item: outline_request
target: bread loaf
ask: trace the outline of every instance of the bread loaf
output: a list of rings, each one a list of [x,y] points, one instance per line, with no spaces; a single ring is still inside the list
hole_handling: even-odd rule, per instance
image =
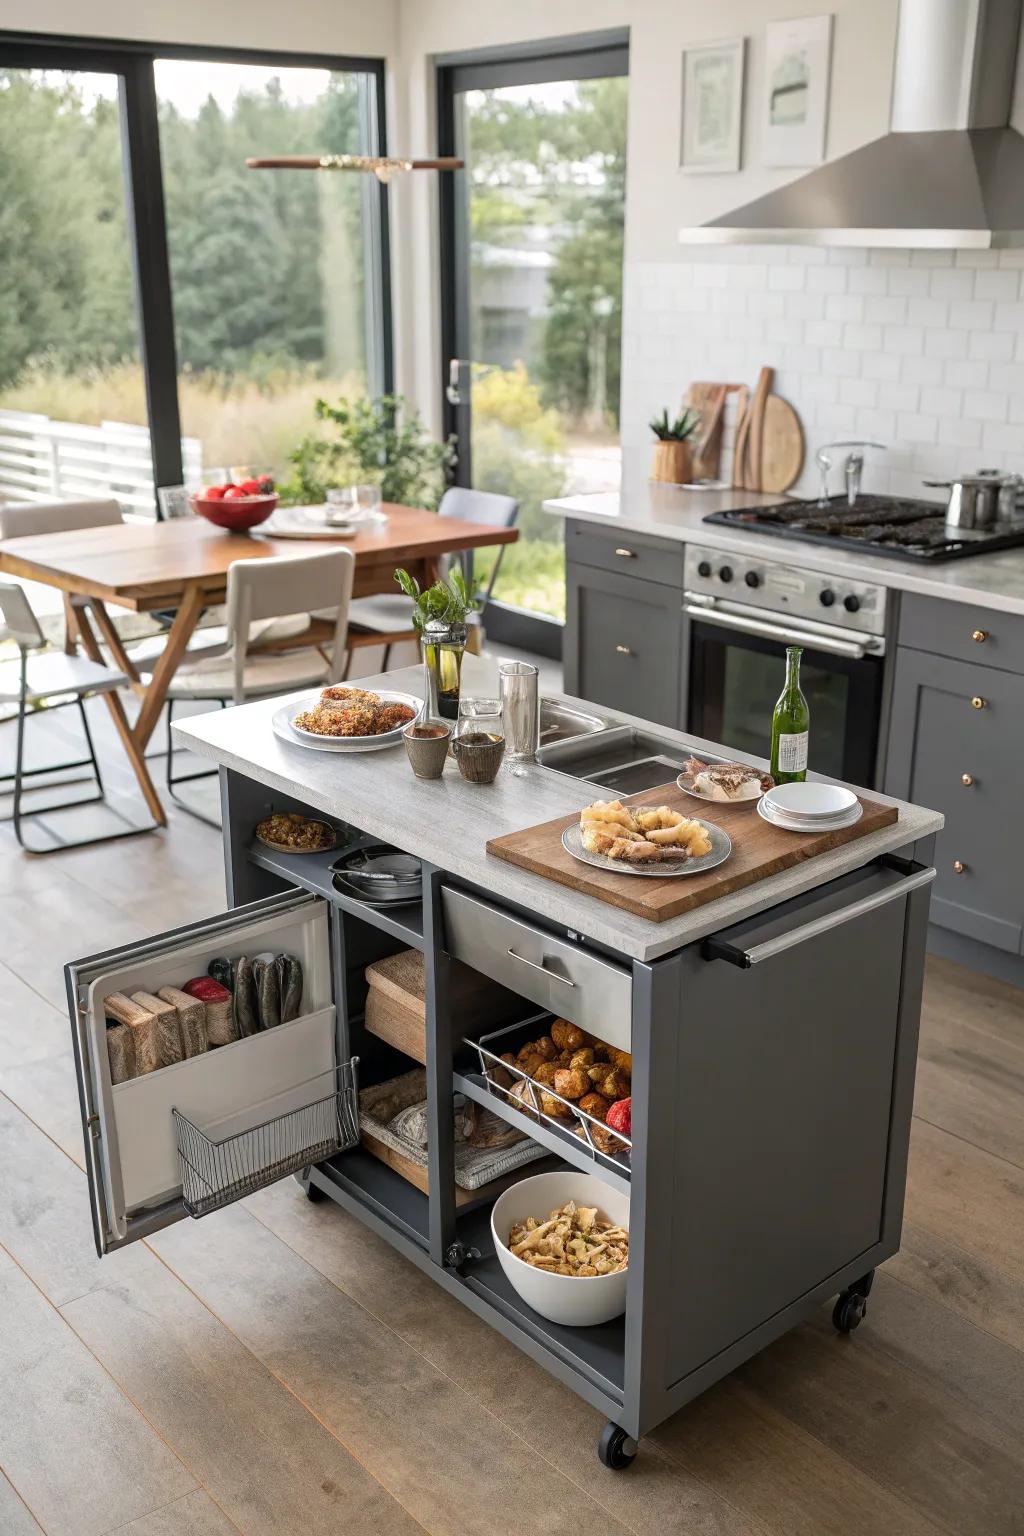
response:
[[[167,986],[159,989],[157,996],[164,1002],[172,1005],[176,1009],[184,1056],[188,1058],[206,1052],[207,1046],[206,1006],[202,1001],[175,987]]]
[[[117,992],[106,998],[104,1004],[106,1015],[129,1028],[133,1037],[136,1067],[135,1075],[140,1076],[158,1069],[161,1064],[159,1029],[154,1015],[125,995]]]
[[[132,994],[132,1001],[153,1014],[157,1022],[161,1066],[169,1066],[181,1061],[184,1055],[180,1026],[176,1007],[171,1003],[151,994],[142,991]]]
[[[128,1080],[136,1076],[136,1068],[134,1038],[129,1027],[110,1018],[106,1022],[106,1038],[111,1081],[114,1085]]]

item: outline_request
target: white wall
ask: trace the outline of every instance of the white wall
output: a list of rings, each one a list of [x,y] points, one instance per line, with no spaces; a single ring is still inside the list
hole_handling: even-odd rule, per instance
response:
[[[140,0],[29,0],[4,0],[0,16],[0,25],[9,30],[138,41],[323,52],[381,57],[394,53],[397,42],[399,0],[290,0]]]

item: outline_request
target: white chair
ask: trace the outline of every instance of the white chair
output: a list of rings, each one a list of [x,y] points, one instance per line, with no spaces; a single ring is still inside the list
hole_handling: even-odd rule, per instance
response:
[[[340,547],[311,555],[234,561],[229,567],[227,585],[227,650],[223,656],[183,660],[168,689],[168,740],[166,784],[169,792],[187,811],[209,821],[174,794],[176,785],[210,775],[208,770],[176,777],[173,772],[173,712],[176,701],[215,701],[221,706],[290,692],[305,686],[327,686],[341,681],[355,562],[352,551]],[[266,651],[252,645],[252,631],[264,628],[266,621],[283,619],[300,613],[307,617],[301,630],[287,638],[293,649]],[[308,612],[314,608],[329,611],[335,628],[326,651],[314,643],[303,644],[302,634],[308,627]]]
[[[411,624],[409,599],[397,591],[393,594],[373,595],[357,599],[350,605],[349,656],[355,649],[374,644],[384,644],[381,670],[386,672],[392,647],[399,643],[418,640],[418,634]],[[519,504],[513,497],[464,487],[453,487],[444,492],[437,514],[469,522],[489,524],[502,528],[514,526],[519,512]],[[506,547],[502,544],[481,600],[481,619],[492,595]],[[468,568],[467,579],[471,579],[471,551],[460,557]]]
[[[17,703],[17,733],[14,773],[0,775],[5,784],[13,781],[13,809],[10,817],[18,842],[25,851],[39,855],[105,842],[154,830],[155,824],[74,840],[61,839],[54,833],[49,847],[33,847],[24,839],[23,824],[26,820],[94,803],[105,798],[104,786],[84,706],[86,697],[115,690],[127,682],[126,674],[83,657],[53,650],[33,657],[28,653],[42,650],[47,643],[21,586],[0,582],[0,611],[4,620],[0,640],[13,640],[18,646],[19,660],[0,664],[0,704]],[[31,770],[24,767],[25,724],[30,710],[55,699],[63,699],[65,704],[78,704],[88,756]],[[89,766],[97,791],[82,798],[24,810],[22,806],[26,778]],[[53,788],[60,784],[86,782],[80,779],[51,781],[42,788]],[[64,705],[48,703],[44,716]]]
[[[120,524],[124,520],[119,502],[112,499],[94,499],[92,500],[0,504],[0,540],[37,536],[49,533]]]

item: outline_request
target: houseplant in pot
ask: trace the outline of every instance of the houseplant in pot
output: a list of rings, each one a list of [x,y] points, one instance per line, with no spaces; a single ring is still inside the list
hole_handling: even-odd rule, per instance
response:
[[[476,607],[460,567],[455,565],[447,577],[422,590],[415,578],[402,568],[396,569],[395,580],[412,602],[412,623],[420,637],[426,675],[427,717],[455,720],[458,716],[461,668],[467,637],[467,617]]]
[[[656,439],[651,475],[653,481],[682,484],[693,479],[693,439],[700,424],[700,412],[685,408],[674,420],[670,419],[666,408],[649,423]]]

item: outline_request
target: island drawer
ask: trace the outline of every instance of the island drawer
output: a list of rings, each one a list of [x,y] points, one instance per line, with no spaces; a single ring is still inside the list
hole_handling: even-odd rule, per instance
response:
[[[455,958],[528,999],[591,1032],[609,1044],[623,1050],[631,1050],[632,977],[630,971],[583,950],[468,894],[445,886],[442,896],[448,951]]]
[[[901,602],[899,629],[899,644],[930,653],[1024,674],[1024,617],[970,604],[957,603],[905,593]]]
[[[588,524],[569,522],[566,529],[566,556],[568,561],[634,576],[681,589],[683,580],[684,546],[676,541],[664,541],[620,530],[597,529]]]

